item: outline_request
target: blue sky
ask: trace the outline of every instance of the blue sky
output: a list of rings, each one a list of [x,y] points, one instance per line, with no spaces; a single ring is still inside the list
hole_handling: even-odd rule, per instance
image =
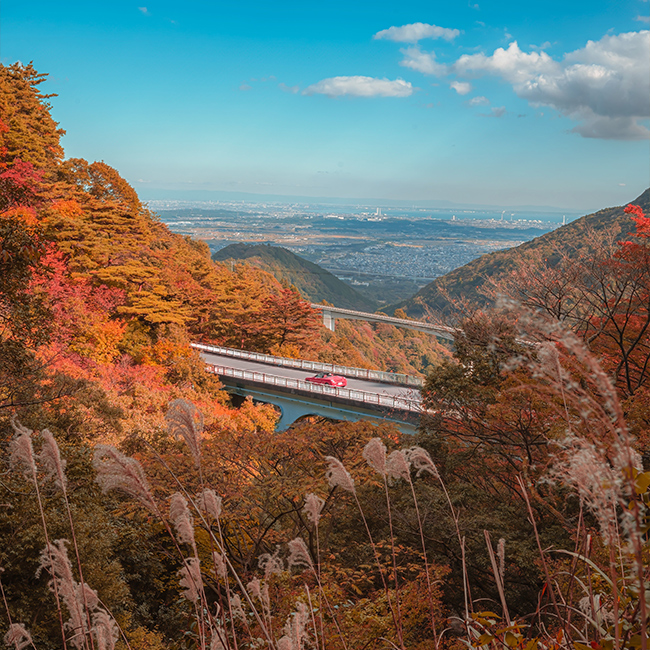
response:
[[[650,6],[647,0],[511,2],[493,0],[372,2],[217,2],[138,0],[89,3],[6,0],[0,10],[0,59],[3,64],[32,61],[38,70],[50,74],[45,90],[59,94],[51,100],[54,117],[67,132],[63,142],[67,156],[104,161],[116,168],[148,200],[173,190],[232,191],[279,195],[417,200],[436,199],[468,204],[549,205],[587,211],[630,201],[650,184]]]

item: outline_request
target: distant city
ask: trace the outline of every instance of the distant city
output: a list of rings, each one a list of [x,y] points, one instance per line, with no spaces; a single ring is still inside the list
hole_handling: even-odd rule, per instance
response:
[[[214,252],[232,243],[264,243],[281,246],[319,265],[380,303],[393,302],[413,293],[432,280],[487,253],[512,247],[557,228],[580,215],[548,212],[514,212],[506,208],[489,210],[412,208],[363,205],[338,205],[228,201],[215,202],[160,200],[147,203],[173,231],[205,241]]]

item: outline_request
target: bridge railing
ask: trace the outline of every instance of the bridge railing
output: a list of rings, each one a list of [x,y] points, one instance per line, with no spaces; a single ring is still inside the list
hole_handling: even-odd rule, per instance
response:
[[[311,303],[312,308],[323,313],[323,315],[327,314],[334,318],[365,320],[369,322],[383,322],[398,326],[421,331],[428,331],[440,337],[453,341],[456,333],[459,332],[457,328],[420,321],[389,316],[384,314],[364,312],[315,303]]]
[[[343,375],[349,378],[355,378],[371,380],[386,383],[404,385],[420,389],[424,385],[421,378],[404,374],[357,368],[327,363],[280,357],[236,349],[196,343],[190,344],[195,349],[224,356],[261,362],[266,364],[312,371],[317,372],[328,372]]]
[[[243,370],[220,365],[206,364],[207,371],[219,375],[263,383],[280,387],[291,388],[316,394],[335,396],[352,401],[381,406],[396,410],[422,412],[422,401],[416,398],[402,397],[387,395],[352,389],[316,384],[297,379],[278,376],[256,371]]]

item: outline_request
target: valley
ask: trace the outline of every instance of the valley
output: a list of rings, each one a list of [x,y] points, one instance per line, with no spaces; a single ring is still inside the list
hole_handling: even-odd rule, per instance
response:
[[[148,204],[172,231],[207,242],[212,254],[233,243],[268,243],[285,248],[332,273],[380,306],[405,300],[434,279],[470,262],[484,254],[513,247],[556,229],[567,216],[546,211],[517,213],[504,210],[446,209],[385,207],[377,208],[367,205],[280,204],[236,202],[219,203],[153,201]]]

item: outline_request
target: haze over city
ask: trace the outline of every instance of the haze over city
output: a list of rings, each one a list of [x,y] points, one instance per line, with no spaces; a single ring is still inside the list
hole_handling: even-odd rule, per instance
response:
[[[526,3],[474,1],[450,3],[267,3],[246,1],[236,3],[168,2],[54,3],[2,3],[0,60],[5,64],[33,61],[36,70],[50,74],[43,90],[60,95],[51,99],[54,117],[70,133],[63,138],[66,156],[105,161],[120,171],[145,200],[298,197],[452,202],[461,204],[553,206],[582,213],[631,200],[646,188],[649,176],[650,54],[647,1]]]

